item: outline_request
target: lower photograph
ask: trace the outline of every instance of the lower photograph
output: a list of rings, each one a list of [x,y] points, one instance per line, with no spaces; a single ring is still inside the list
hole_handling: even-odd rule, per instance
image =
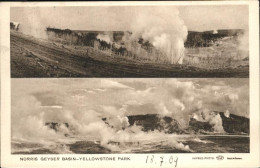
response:
[[[12,78],[11,83],[11,154],[81,154],[158,153],[250,153],[250,138],[249,83],[249,78],[209,78],[205,79],[185,78],[178,79],[150,78],[141,79],[131,78],[106,78],[99,79],[95,78],[81,79],[77,78],[63,79],[16,79]]]

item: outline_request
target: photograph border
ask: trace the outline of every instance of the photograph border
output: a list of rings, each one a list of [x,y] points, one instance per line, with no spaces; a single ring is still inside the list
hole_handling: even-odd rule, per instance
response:
[[[149,164],[145,162],[147,156],[153,155],[157,158],[174,156],[178,157],[178,167],[258,167],[259,166],[259,83],[259,5],[259,1],[198,1],[196,2],[192,1],[180,2],[14,2],[0,3],[0,8],[1,14],[0,18],[1,22],[0,26],[1,64],[1,167],[68,167],[122,167],[158,167],[154,164]],[[217,154],[203,153],[179,154],[181,153],[165,154],[81,154],[43,155],[11,155],[11,131],[10,127],[11,113],[11,89],[10,66],[10,7],[26,6],[30,7],[35,6],[51,6],[55,5],[70,6],[103,6],[148,5],[235,5],[249,5],[249,38],[250,72],[249,82],[250,116],[250,153],[235,154],[233,153],[223,153]],[[116,161],[79,161],[63,161],[62,159],[54,161],[41,158],[70,157],[115,157]],[[31,157],[37,158],[37,161],[23,161],[23,157]],[[118,157],[129,157],[131,160],[119,160]],[[218,155],[225,158],[222,160],[217,160]],[[172,167],[172,165],[166,164],[161,167]],[[203,159],[193,159],[197,157],[205,158]],[[214,157],[214,160],[209,159]],[[234,159],[227,159],[228,157]]]

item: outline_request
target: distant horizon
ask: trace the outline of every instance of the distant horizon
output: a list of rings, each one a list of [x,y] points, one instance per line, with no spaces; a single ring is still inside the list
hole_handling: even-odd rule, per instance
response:
[[[141,15],[147,17],[147,13],[150,13],[156,9],[156,14],[150,14],[157,17],[157,12],[160,16],[156,19],[160,18],[166,24],[171,23],[175,24],[177,22],[176,18],[180,19],[178,24],[182,22],[186,26],[188,30],[201,32],[206,30],[227,29],[248,29],[248,20],[249,14],[247,5],[226,5],[206,6],[200,5],[198,6],[166,6],[162,8],[159,5],[158,7],[142,6],[131,7],[127,6],[102,6],[66,7],[12,7],[10,11],[11,12],[10,19],[19,22],[41,27],[44,25],[59,27],[61,29],[67,28],[73,30],[82,30],[121,31],[127,30],[135,28],[139,24],[135,23],[136,19],[140,19]],[[141,23],[146,22],[146,18],[140,22]]]
[[[65,28],[61,28],[53,26],[46,26],[46,28],[52,28],[57,29],[64,30],[68,29],[74,31],[96,31],[103,32],[101,31],[105,32],[103,31],[112,32],[110,31],[117,32],[132,32],[129,30],[101,30],[85,29],[75,29]],[[221,28],[219,29],[210,29],[201,31],[190,29],[188,29],[188,31],[199,32],[215,31],[215,30],[219,31],[220,30],[246,30],[246,28]],[[12,20],[9,21],[12,22],[16,22],[18,21]]]
[[[51,27],[47,27],[45,28],[50,28],[64,30],[69,29],[67,30],[76,31],[85,31],[100,32],[132,32],[129,30],[92,30],[88,29],[90,30],[84,29],[86,30],[81,29],[83,30],[79,29],[73,29],[63,28]],[[213,31],[218,30],[216,31],[225,30],[245,30],[247,29],[239,28],[228,28],[224,29],[226,28],[220,28],[222,29],[208,30],[201,31],[191,30],[187,30],[190,32],[206,32]]]

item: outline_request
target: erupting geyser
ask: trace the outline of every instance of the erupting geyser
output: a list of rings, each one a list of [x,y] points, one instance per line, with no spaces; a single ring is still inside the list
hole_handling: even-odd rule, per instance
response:
[[[138,57],[142,57],[149,60],[153,60],[159,62],[168,62],[172,64],[182,64],[184,56],[184,43],[186,39],[188,32],[183,20],[179,16],[179,11],[177,7],[171,6],[157,6],[143,7],[138,7],[120,8],[120,15],[114,15],[114,14],[110,17],[106,18],[107,22],[106,26],[101,26],[101,28],[97,28],[97,30],[104,31],[118,31],[131,32],[130,35],[126,35],[123,39],[126,49]],[[52,25],[55,27],[61,27],[68,28],[63,25],[57,26],[56,21],[40,19],[35,16],[29,19],[25,19],[22,23],[23,27],[21,31],[26,34],[29,34],[33,36],[42,38],[47,39],[47,35],[44,28],[48,25]],[[148,42],[155,48],[154,51],[149,50],[149,51],[143,49],[137,42],[141,37],[145,41],[143,43]],[[108,34],[98,34],[97,39],[104,41],[111,44],[113,37]],[[44,16],[44,10],[39,10],[34,9],[30,10],[22,11],[27,15],[34,16],[30,13],[36,12],[40,16]],[[109,14],[112,9],[114,12],[114,7],[104,8]]]
[[[177,64],[182,64],[184,55],[184,43],[186,39],[188,33],[187,28],[184,24],[183,20],[179,16],[179,10],[175,7],[160,7],[156,6],[158,7],[137,8],[133,12],[132,18],[134,18],[132,23],[131,30],[133,33],[132,37],[135,39],[140,37],[146,41],[148,41],[157,49],[163,54],[159,56],[163,56],[167,58],[165,59],[172,64],[179,63]]]

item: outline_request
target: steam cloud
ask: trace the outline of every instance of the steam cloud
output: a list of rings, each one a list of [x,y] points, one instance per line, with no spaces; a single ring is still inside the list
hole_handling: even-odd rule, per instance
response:
[[[188,33],[187,28],[184,24],[183,20],[179,16],[179,10],[175,7],[150,7],[148,8],[137,8],[132,14],[132,18],[131,31],[133,32],[132,39],[137,39],[141,37],[143,39],[150,42],[153,46],[163,53],[167,58],[167,59],[171,64],[176,63],[182,64],[183,59],[184,55],[184,43],[186,39]]]
[[[242,57],[241,59],[248,57],[249,57],[249,33],[247,28],[243,34],[238,37],[239,44],[238,49],[240,50]]]
[[[109,35],[105,34],[98,34],[97,39],[107,42],[109,44],[111,44],[112,40],[111,42],[111,37]]]
[[[128,31],[132,32],[132,36],[124,37],[127,49],[139,55],[143,55],[151,57],[156,57],[150,53],[149,54],[141,48],[139,44],[133,44],[134,40],[136,42],[140,38],[150,42],[156,49],[160,51],[159,57],[163,57],[167,62],[173,63],[177,63],[182,64],[183,59],[184,55],[184,43],[186,39],[187,35],[187,28],[184,24],[183,20],[179,16],[179,12],[178,8],[173,6],[165,7],[155,6],[157,7],[131,7],[127,8],[123,7],[118,10],[114,10],[118,13],[111,12],[113,8],[104,8],[104,12],[100,12],[105,15],[107,27],[101,31]],[[56,21],[51,18],[46,18],[46,11],[41,8],[35,8],[29,9],[25,8],[23,9],[19,9],[22,16],[25,16],[20,19],[21,27],[20,31],[26,34],[34,36],[40,38],[47,39],[47,35],[45,30],[47,26],[52,26],[57,28],[62,26]],[[111,44],[111,37],[106,34],[99,34],[97,38]],[[69,27],[63,27],[64,30]],[[107,30],[108,28],[113,29],[111,30]]]
[[[219,133],[223,133],[225,132],[222,125],[222,120],[219,114],[215,114],[214,112],[210,112],[209,110],[203,110],[201,114],[203,119],[204,119],[203,121],[209,122],[209,125],[210,123],[213,127],[214,131]]]
[[[46,31],[46,27],[49,25],[43,25],[46,23],[42,23],[43,21],[43,19],[39,17],[35,11],[36,10],[38,10],[38,12],[42,11],[42,9],[38,8],[34,9],[23,10],[20,14],[25,17],[19,22],[20,24],[19,31],[27,35],[33,36],[37,38],[46,39],[48,39]]]
[[[131,126],[130,128],[127,116],[131,115],[150,114],[158,114],[162,116],[169,116],[177,120],[183,128],[187,127],[191,114],[198,120],[209,122],[213,127],[215,132],[224,133],[221,117],[210,111],[213,110],[220,111],[224,111],[228,110],[232,113],[244,116],[248,116],[248,84],[245,79],[238,80],[232,79],[223,79],[222,81],[211,79],[197,80],[173,79],[155,80],[149,79],[145,80],[135,79],[93,79],[89,80],[79,79],[68,80],[64,79],[45,80],[37,79],[30,80],[12,79],[12,139],[24,140],[51,144],[54,142],[73,141],[63,135],[92,140],[99,140],[103,146],[116,151],[120,151],[119,146],[108,143],[111,141],[121,142],[122,145],[126,142],[146,142],[146,140],[161,141],[163,136],[165,140],[164,144],[168,144],[177,149],[186,150],[190,150],[189,147],[184,145],[178,141],[181,135],[167,134],[158,131],[148,132],[143,132],[139,126]],[[57,131],[53,130],[44,124],[48,122],[56,122],[61,124]],[[39,87],[43,82],[45,87],[39,90]],[[64,123],[68,123],[69,127],[65,127]],[[106,117],[106,121],[101,120]]]

